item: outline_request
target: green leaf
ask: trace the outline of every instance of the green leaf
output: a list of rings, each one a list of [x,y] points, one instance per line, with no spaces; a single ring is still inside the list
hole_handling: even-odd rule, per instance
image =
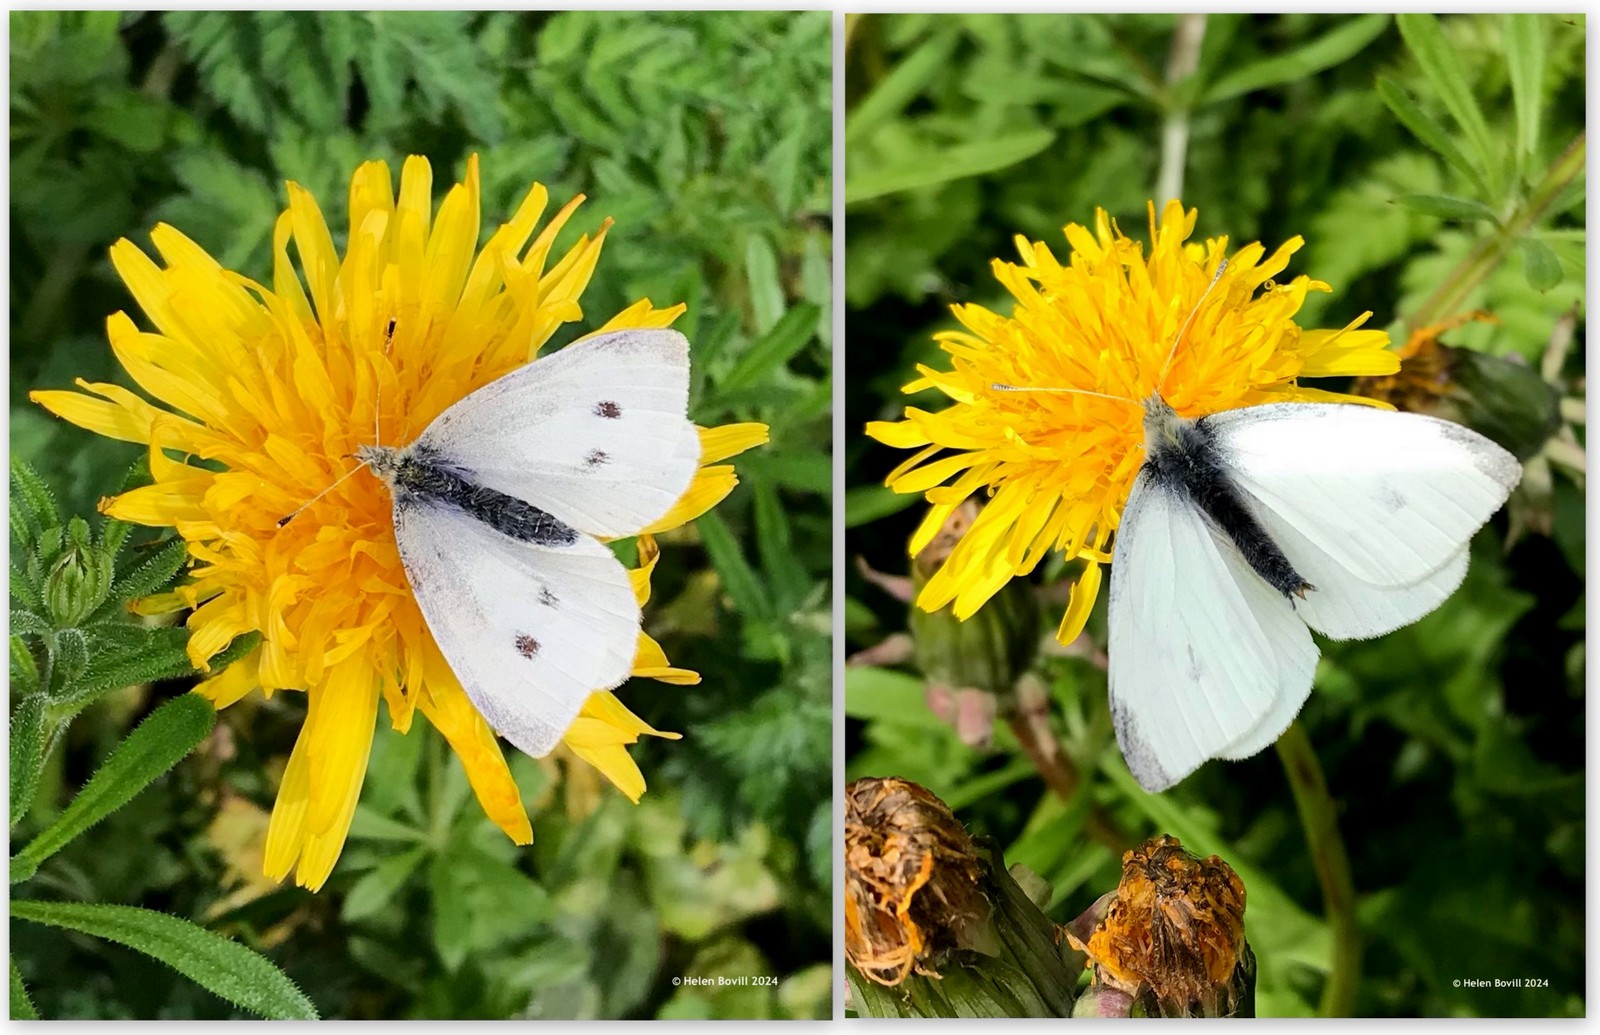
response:
[[[352,886],[344,901],[340,915],[346,923],[354,922],[379,912],[388,904],[405,884],[426,853],[426,847],[420,846],[386,859]]]
[[[39,674],[34,657],[26,642],[20,636],[13,634],[10,638],[10,670],[11,692],[15,695],[31,693],[39,689]]]
[[[185,649],[188,633],[185,628],[149,629],[146,641],[136,652],[108,651],[95,655],[72,686],[56,700],[63,707],[79,708],[105,694],[129,686],[192,674],[194,670]]]
[[[59,631],[54,638],[52,654],[52,695],[59,695],[61,690],[71,686],[87,665],[89,654],[87,639],[79,628],[67,628]]]
[[[911,190],[1001,170],[1017,164],[1042,152],[1054,142],[1056,135],[1052,129],[1037,129],[1010,133],[935,150],[931,149],[900,160],[886,168],[875,169],[850,178],[847,183],[845,200],[847,205],[903,191]]]
[[[941,729],[946,728],[942,720],[926,705],[926,682],[920,677],[889,669],[858,665],[846,668],[845,693],[845,715],[853,719],[885,721],[892,724]]]
[[[1563,278],[1563,271],[1556,253],[1543,241],[1532,237],[1523,237],[1517,242],[1523,261],[1524,274],[1529,286],[1540,292],[1547,291],[1557,286]]]
[[[7,955],[10,966],[10,1018],[16,1020],[38,1020],[38,1014],[28,994],[14,957]]]
[[[884,485],[863,485],[846,489],[844,525],[848,528],[857,527],[897,513],[923,500],[923,495],[912,493],[896,493]]]
[[[208,700],[189,692],[162,705],[128,735],[55,821],[24,848],[18,857],[37,867],[86,830],[123,805],[176,764],[211,732],[216,715]]]
[[[815,335],[818,308],[810,303],[799,303],[787,311],[762,336],[740,355],[734,365],[717,385],[721,392],[730,392],[766,383],[774,372],[797,354]]]
[[[1482,168],[1487,172],[1492,185],[1496,180],[1497,163],[1491,137],[1479,105],[1471,90],[1456,50],[1445,37],[1437,19],[1433,15],[1422,13],[1405,13],[1395,16],[1402,36],[1444,105],[1465,132]]]
[[[312,1020],[319,1018],[315,1006],[281,970],[267,958],[241,944],[207,930],[187,920],[144,908],[96,903],[12,901],[12,917],[74,931],[124,945],[160,961],[225,1000],[265,1018]]]
[[[27,462],[14,456],[11,462],[11,481],[13,493],[13,506],[20,504],[27,522],[34,528],[41,530],[61,526],[61,520],[53,495],[48,486]],[[12,523],[15,530],[17,519],[13,515]]]
[[[784,290],[780,279],[777,255],[771,243],[760,233],[752,233],[746,241],[745,270],[756,328],[762,334],[769,333],[784,314]]]
[[[1389,15],[1382,13],[1373,13],[1342,21],[1334,28],[1313,40],[1287,53],[1256,61],[1220,77],[1203,93],[1199,105],[1206,105],[1265,88],[1298,81],[1349,60],[1376,39],[1388,27]]]
[[[744,556],[739,544],[720,515],[713,510],[697,519],[696,525],[708,554],[724,588],[731,598],[735,609],[748,618],[768,617],[772,612],[770,597],[763,588],[761,581]]]
[[[948,70],[950,59],[962,37],[956,26],[948,25],[945,29],[924,42],[909,54],[896,62],[889,74],[880,80],[845,119],[845,142],[847,146],[860,140],[884,121],[896,115],[929,84]]]
[[[181,569],[188,558],[187,543],[180,538],[175,538],[162,546],[153,556],[129,572],[114,581],[108,592],[108,599],[90,619],[105,617],[116,611],[128,601],[154,593],[169,584]]]
[[[1541,131],[1542,90],[1544,73],[1544,47],[1541,14],[1505,14],[1504,19],[1506,54],[1517,123],[1517,142],[1519,159],[1531,158],[1537,152]]]
[[[10,827],[14,828],[26,814],[33,800],[42,768],[46,734],[45,724],[46,698],[41,694],[35,694],[22,700],[10,720]]]
[[[1494,212],[1480,202],[1448,195],[1419,193],[1408,193],[1397,196],[1395,200],[1398,204],[1426,214],[1446,219],[1471,221],[1486,220],[1498,226],[1498,221]]]
[[[13,608],[10,612],[10,630],[13,635],[21,635],[41,637],[49,632],[49,626],[43,617],[30,610]]]
[[[425,833],[413,827],[378,813],[365,806],[358,805],[354,814],[348,836],[355,838],[385,841],[419,841],[426,837]]]
[[[766,574],[770,595],[781,602],[780,609],[785,610],[802,601],[810,585],[810,579],[796,555],[792,532],[783,504],[775,487],[767,481],[751,483],[755,502],[755,519],[757,543],[760,552],[762,570]]]
[[[1376,90],[1380,98],[1400,122],[1423,143],[1438,154],[1470,180],[1482,196],[1488,193],[1480,170],[1472,164],[1456,146],[1450,136],[1438,122],[1424,112],[1404,89],[1388,78],[1378,77]]]

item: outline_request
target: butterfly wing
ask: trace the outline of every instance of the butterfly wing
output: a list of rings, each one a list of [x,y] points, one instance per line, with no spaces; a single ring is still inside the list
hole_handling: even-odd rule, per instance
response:
[[[696,471],[700,454],[698,432],[686,416],[689,366],[687,339],[672,330],[628,330],[599,335],[576,343],[511,372],[466,396],[437,417],[414,443],[473,482],[533,504],[574,528],[599,536],[630,536],[662,517],[684,493]]]
[[[1160,791],[1174,784],[1212,757],[1245,757],[1280,735],[1308,696],[1318,654],[1307,629],[1284,598],[1257,575],[1226,537],[1214,529],[1186,494],[1152,480],[1142,471],[1131,493],[1117,533],[1110,585],[1109,691],[1116,735],[1131,771],[1147,790]]]
[[[568,546],[543,546],[517,541],[449,506],[400,496],[393,511],[396,540],[415,597],[436,642],[476,708],[496,731],[528,755],[539,757],[551,751],[592,692],[617,686],[632,669],[641,617],[625,568],[604,544],[579,533]]]
[[[1254,515],[1298,572],[1317,588],[1295,605],[1306,622],[1322,633],[1339,639],[1377,636],[1413,622],[1434,609],[1457,588],[1466,570],[1466,545],[1473,534],[1501,506],[1520,478],[1520,466],[1511,454],[1472,430],[1441,419],[1347,404],[1286,403],[1231,410],[1204,419]]]

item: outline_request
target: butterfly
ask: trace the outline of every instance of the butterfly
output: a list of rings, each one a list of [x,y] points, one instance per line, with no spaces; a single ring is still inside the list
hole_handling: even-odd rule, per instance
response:
[[[642,619],[627,570],[601,539],[635,536],[665,515],[689,487],[701,457],[698,431],[688,419],[689,345],[682,335],[672,330],[625,330],[592,336],[512,371],[452,404],[406,446],[362,445],[355,457],[391,490],[394,536],[407,580],[433,638],[476,709],[497,732],[529,756],[544,756],[557,744],[592,692],[618,686],[632,669]]]
[[[1165,370],[1155,392],[1143,401],[1145,455],[1117,527],[1110,580],[1108,666],[1110,709],[1119,746],[1132,773],[1147,791],[1164,791],[1213,758],[1239,760],[1265,749],[1285,731],[1309,696],[1319,653],[1310,631],[1335,639],[1376,638],[1433,612],[1461,584],[1468,566],[1468,540],[1503,504],[1522,474],[1513,454],[1468,428],[1436,418],[1351,404],[1291,402],[1244,407],[1190,419],[1179,415],[1160,395]]]

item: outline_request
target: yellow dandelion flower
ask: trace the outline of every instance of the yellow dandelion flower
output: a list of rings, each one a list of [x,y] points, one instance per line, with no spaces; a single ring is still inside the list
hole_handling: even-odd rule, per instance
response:
[[[435,213],[431,167],[419,156],[405,161],[397,197],[386,163],[366,162],[351,179],[348,243],[342,258],[313,196],[292,182],[275,234],[271,288],[227,270],[172,226],[160,225],[151,234],[161,265],[126,239],[114,244],[110,258],[155,330],[143,331],[121,311],[107,321],[111,348],[136,384],[162,407],[116,385],[78,382],[81,391],[38,391],[30,397],[58,416],[100,434],[146,445],[154,483],[102,502],[102,511],[131,523],[175,527],[190,547],[191,580],[176,591],[141,602],[144,614],[191,608],[189,655],[199,668],[242,633],[261,633],[255,652],[196,687],[221,709],[256,691],[305,690],[309,709],[279,789],[265,848],[264,872],[317,890],[342,850],[363,781],[381,697],[394,727],[404,734],[419,709],[458,753],[485,813],[519,845],[533,838],[528,815],[493,732],[468,698],[435,644],[412,595],[394,541],[388,493],[375,477],[348,478],[297,519],[280,528],[279,519],[335,482],[358,447],[373,442],[375,412],[387,443],[408,443],[451,403],[533,358],[562,324],[581,318],[579,299],[596,267],[610,222],[552,261],[552,244],[584,198],[575,198],[539,229],[549,195],[538,183],[480,251],[480,169],[475,155]],[[566,734],[566,745],[637,802],[645,782],[624,748],[643,735],[674,737],[640,721],[611,692],[596,692]],[[647,532],[660,532],[694,518],[723,499],[738,481],[726,458],[767,440],[764,424],[702,429],[702,469],[673,511]],[[633,674],[681,684],[698,682],[697,674],[671,666],[658,643],[641,633]],[[668,326],[685,308],[656,309],[645,299],[615,316],[602,330]],[[633,585],[642,604],[658,549],[642,534]]]
[[[935,335],[952,360],[949,371],[918,366],[920,377],[903,389],[908,393],[937,388],[953,402],[936,413],[909,406],[902,421],[869,423],[867,434],[891,446],[918,450],[886,478],[896,493],[924,493],[932,506],[908,546],[913,557],[927,545],[958,506],[981,489],[988,493],[987,505],[916,599],[929,612],[953,603],[958,618],[970,617],[1012,577],[1029,574],[1052,551],[1085,561],[1057,635],[1064,644],[1078,637],[1095,599],[1121,512],[1143,459],[1143,410],[1135,403],[1153,395],[1166,369],[1160,392],[1180,415],[1193,417],[1242,406],[1291,400],[1373,402],[1302,386],[1298,378],[1394,373],[1400,364],[1384,331],[1361,329],[1370,312],[1341,329],[1305,331],[1293,321],[1308,292],[1332,289],[1303,275],[1283,284],[1273,281],[1304,242],[1295,236],[1270,255],[1256,242],[1228,256],[1227,237],[1187,244],[1199,213],[1171,201],[1159,217],[1151,204],[1149,255],[1100,210],[1093,231],[1076,224],[1064,228],[1072,255],[1063,266],[1045,244],[1016,238],[1022,264],[994,261],[995,276],[1017,300],[1008,318],[973,304],[952,307],[965,329]],[[1069,387],[1105,395],[1005,391],[995,385]],[[1187,319],[1180,350],[1170,350]],[[1226,269],[1211,283],[1225,256]]]

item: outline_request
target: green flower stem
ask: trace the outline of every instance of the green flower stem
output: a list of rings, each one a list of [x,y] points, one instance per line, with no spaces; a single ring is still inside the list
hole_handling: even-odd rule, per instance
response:
[[[1586,134],[1580,133],[1550,167],[1526,200],[1503,220],[1497,230],[1480,240],[1451,272],[1442,279],[1438,288],[1403,322],[1408,331],[1435,323],[1459,310],[1467,298],[1504,260],[1519,238],[1527,233],[1573,179],[1584,171],[1586,159]]]
[[[1066,804],[1071,805],[1080,792],[1081,782],[1076,766],[1065,754],[1058,743],[1044,739],[1033,724],[1020,717],[1013,717],[1009,723],[1022,748],[1047,786]],[[1109,849],[1117,859],[1135,842],[1115,821],[1097,806],[1091,804],[1085,823],[1085,831],[1091,839]]]
[[[1289,780],[1323,894],[1325,913],[1333,934],[1332,965],[1321,1001],[1319,1014],[1330,1017],[1350,1017],[1360,973],[1361,945],[1355,910],[1355,895],[1348,856],[1338,829],[1336,805],[1330,796],[1320,764],[1305,729],[1296,720],[1275,744]]]

